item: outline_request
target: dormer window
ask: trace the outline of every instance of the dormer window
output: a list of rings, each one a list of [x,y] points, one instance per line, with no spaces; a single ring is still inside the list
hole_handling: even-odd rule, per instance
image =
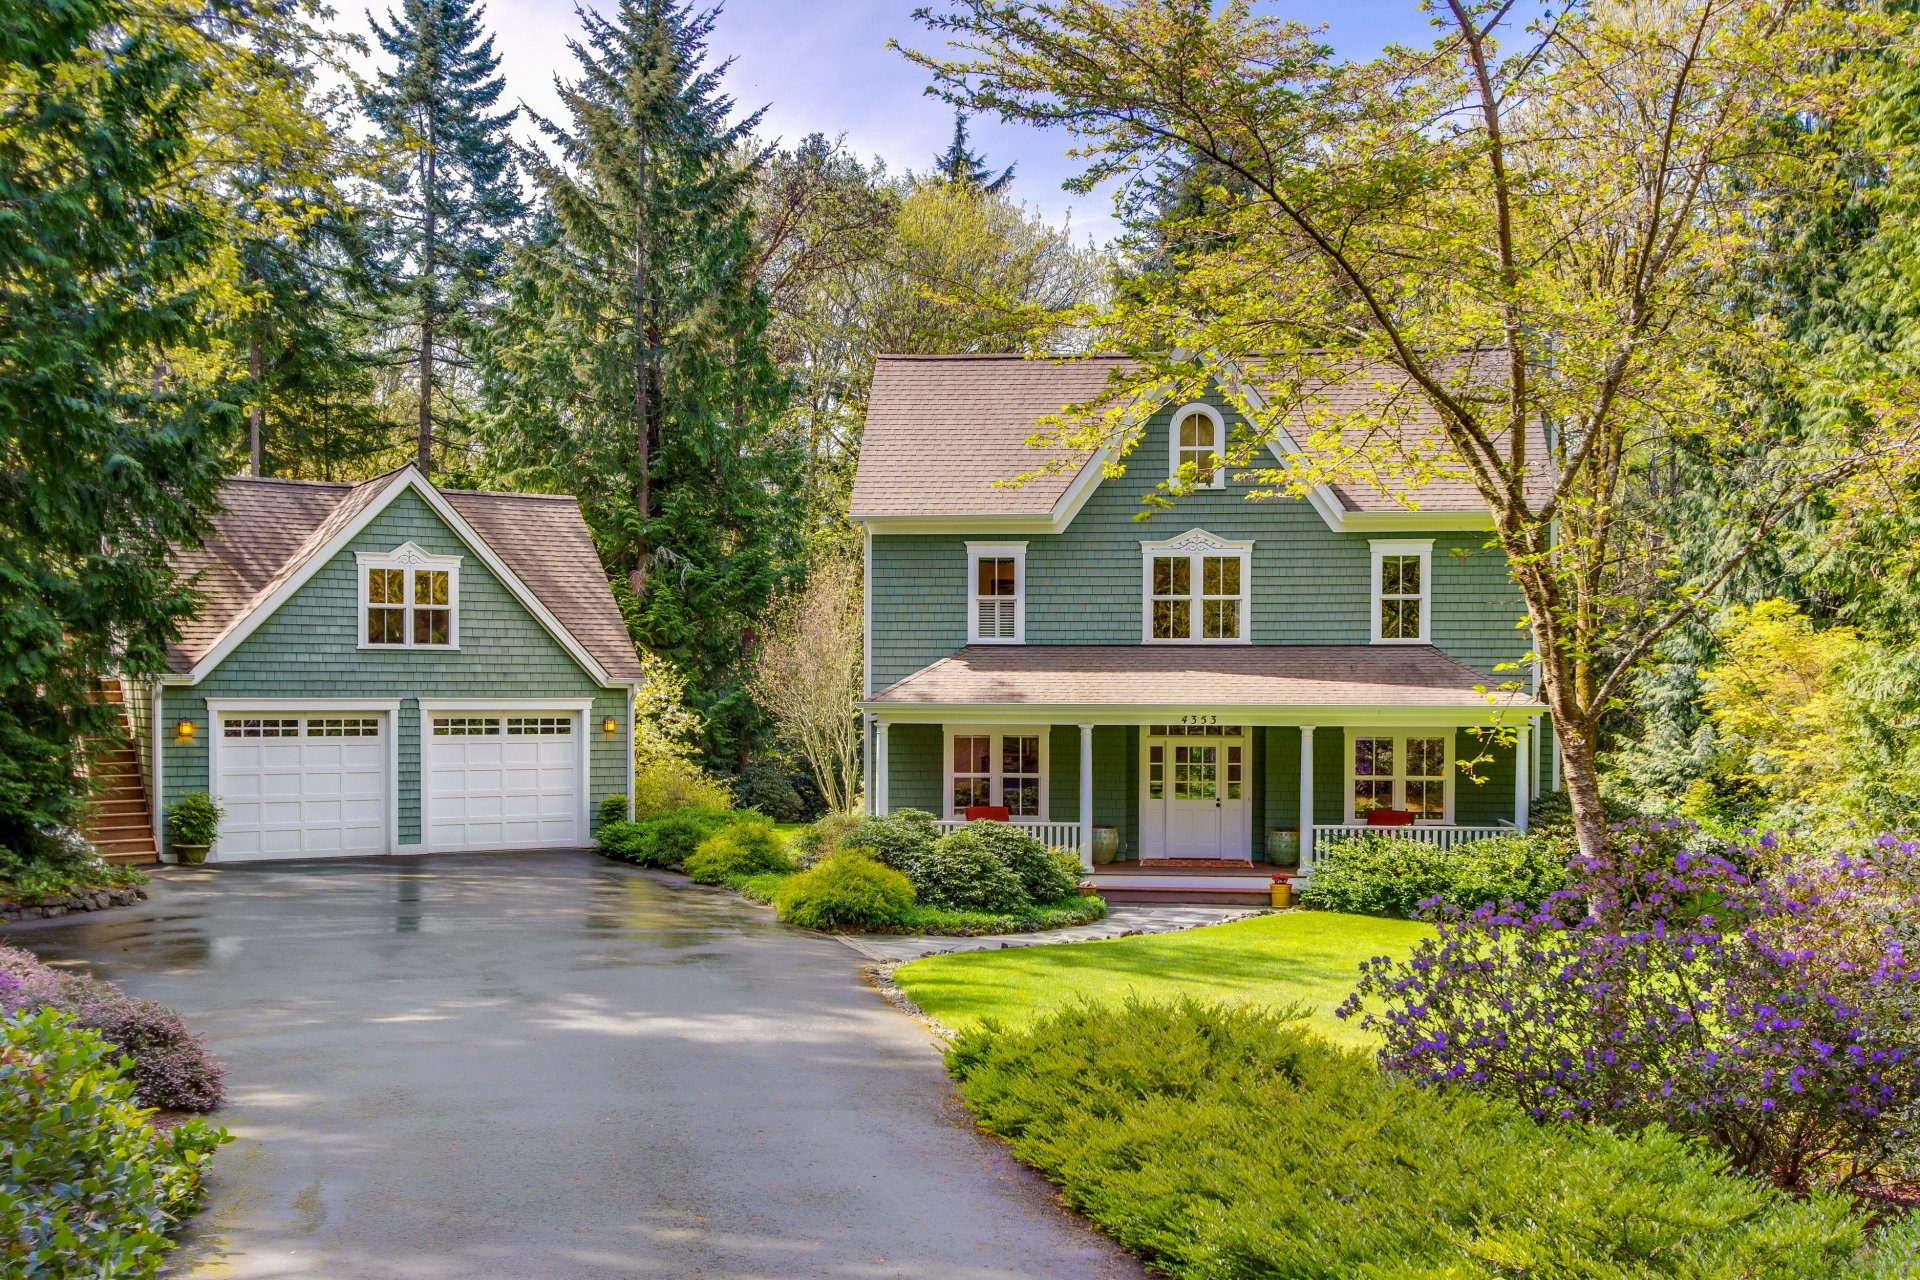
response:
[[[1227,542],[1199,529],[1165,543],[1143,542],[1143,643],[1245,643],[1248,638],[1252,542]]]
[[[1221,463],[1225,442],[1225,423],[1219,411],[1206,403],[1196,402],[1176,410],[1172,419],[1172,477],[1181,491],[1223,488],[1225,480],[1225,470]]]
[[[1374,643],[1430,643],[1432,540],[1406,541],[1371,541],[1373,592],[1372,639]]]
[[[969,643],[1024,643],[1025,542],[1013,543],[967,543],[970,587]]]
[[[357,557],[360,586],[360,648],[458,648],[458,574],[461,557],[431,555],[410,542],[388,553],[360,553]]]

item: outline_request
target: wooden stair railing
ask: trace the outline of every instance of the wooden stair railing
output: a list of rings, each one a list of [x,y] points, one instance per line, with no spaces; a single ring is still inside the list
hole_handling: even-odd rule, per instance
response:
[[[116,729],[88,743],[89,811],[81,830],[110,864],[145,865],[159,862],[153,831],[150,804],[130,726],[125,715],[123,689],[118,679],[103,680],[97,695],[100,701],[121,708]]]

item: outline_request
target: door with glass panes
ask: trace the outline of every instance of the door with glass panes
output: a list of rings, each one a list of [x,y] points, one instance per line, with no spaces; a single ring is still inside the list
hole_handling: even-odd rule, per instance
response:
[[[1229,859],[1251,861],[1248,792],[1250,747],[1243,726],[1212,724],[1172,724],[1147,726],[1144,748],[1143,856],[1150,858]]]

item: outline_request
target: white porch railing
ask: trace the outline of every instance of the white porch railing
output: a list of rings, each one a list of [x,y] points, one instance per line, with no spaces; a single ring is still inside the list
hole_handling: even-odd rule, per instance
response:
[[[1019,819],[1014,819],[1011,824],[1034,836],[1049,847],[1079,852],[1081,825],[1076,822],[1048,822]],[[935,826],[942,835],[967,827],[969,823],[964,820],[937,820]]]
[[[1360,836],[1379,836],[1413,840],[1437,846],[1442,849],[1451,849],[1467,842],[1516,833],[1517,828],[1510,824],[1490,826],[1417,825],[1393,827],[1373,826],[1362,824],[1314,825],[1310,859],[1316,862],[1330,846],[1342,840]]]

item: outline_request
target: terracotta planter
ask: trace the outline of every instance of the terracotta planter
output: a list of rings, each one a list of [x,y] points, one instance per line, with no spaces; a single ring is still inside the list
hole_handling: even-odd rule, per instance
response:
[[[171,850],[181,865],[202,865],[206,860],[210,846],[174,843]]]
[[[1119,850],[1119,833],[1117,827],[1106,825],[1095,825],[1092,831],[1092,860],[1095,865],[1109,864],[1116,860]]]

